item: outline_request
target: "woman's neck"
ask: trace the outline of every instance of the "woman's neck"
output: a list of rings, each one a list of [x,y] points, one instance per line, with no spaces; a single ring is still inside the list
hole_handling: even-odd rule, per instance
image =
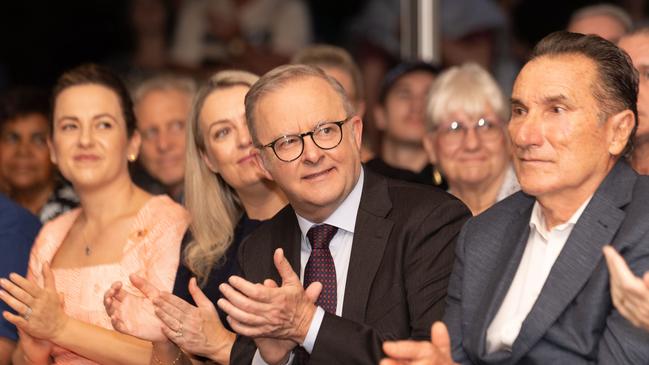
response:
[[[450,192],[464,202],[470,209],[473,215],[478,215],[495,203],[499,192],[504,182],[505,177],[507,173],[507,168],[502,173],[489,181],[485,183],[466,185],[449,183],[450,187]]]
[[[75,187],[77,191],[85,220],[98,227],[105,227],[121,217],[136,213],[147,199],[149,195],[134,185],[128,176],[120,178],[106,185],[96,188],[83,188]]]
[[[54,190],[56,184],[52,181],[39,186],[20,190],[12,190],[10,196],[13,200],[33,214],[38,216]]]
[[[288,203],[284,194],[275,183],[265,180],[260,183],[248,188],[238,190],[237,193],[247,215],[250,219],[261,220],[266,220],[271,218]]]

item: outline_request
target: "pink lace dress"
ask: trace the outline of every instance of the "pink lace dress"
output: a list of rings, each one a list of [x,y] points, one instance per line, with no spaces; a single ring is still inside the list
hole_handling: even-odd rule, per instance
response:
[[[157,196],[150,199],[140,210],[134,220],[123,253],[121,261],[115,263],[75,268],[53,268],[57,290],[64,294],[64,308],[66,313],[75,319],[112,330],[111,321],[104,308],[103,296],[113,282],[121,281],[128,292],[137,293],[137,289],[132,286],[128,277],[131,273],[136,273],[146,278],[161,290],[168,291],[172,290],[179,261],[180,243],[189,223],[189,216],[186,210],[166,196]],[[38,235],[31,252],[28,271],[29,279],[43,286],[42,269],[43,263],[51,261],[81,211],[78,207],[46,224]],[[56,364],[97,364],[61,347],[55,347],[52,354]],[[160,325],[145,320],[140,308],[134,306],[132,316],[127,313],[126,321],[130,327],[134,327],[141,331],[147,331],[146,326],[154,327],[150,330],[157,330]]]

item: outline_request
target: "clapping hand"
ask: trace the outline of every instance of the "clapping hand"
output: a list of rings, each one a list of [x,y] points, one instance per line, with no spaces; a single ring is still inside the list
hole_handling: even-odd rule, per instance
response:
[[[441,322],[435,322],[431,328],[431,341],[414,341],[410,340],[404,341],[388,341],[383,344],[383,348],[388,358],[381,360],[380,365],[403,365],[407,364],[418,365],[454,365],[451,355],[451,345],[447,327]]]
[[[614,305],[621,314],[636,326],[649,331],[649,272],[645,273],[642,277],[638,277],[632,272],[622,256],[610,246],[607,246],[603,249],[610,274],[611,297]]]
[[[21,331],[35,338],[45,340],[54,340],[64,329],[69,319],[63,309],[63,300],[57,291],[53,274],[49,264],[45,263],[42,268],[44,287],[42,288],[20,275],[13,273],[9,274],[9,279],[4,278],[0,279],[0,286],[4,289],[0,291],[0,298],[20,315],[16,315],[4,310],[3,316],[6,320],[13,324]]]

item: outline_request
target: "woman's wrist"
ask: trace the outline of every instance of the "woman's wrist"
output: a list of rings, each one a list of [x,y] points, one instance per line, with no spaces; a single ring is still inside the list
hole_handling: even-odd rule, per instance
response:
[[[152,364],[161,365],[174,365],[178,364],[182,355],[182,350],[174,343],[170,341],[162,341],[160,342],[153,342],[152,355]]]
[[[51,338],[49,340],[55,344],[59,344],[64,341],[65,333],[68,327],[72,323],[72,318],[68,316],[68,315],[64,313],[61,318],[58,322],[59,322],[54,331]]]

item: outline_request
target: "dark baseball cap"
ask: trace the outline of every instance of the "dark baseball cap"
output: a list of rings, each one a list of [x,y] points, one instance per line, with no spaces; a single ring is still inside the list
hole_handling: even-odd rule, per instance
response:
[[[383,80],[379,96],[379,102],[383,104],[389,92],[397,81],[402,77],[413,72],[421,71],[428,72],[435,76],[436,76],[441,72],[441,68],[428,62],[420,61],[404,61],[387,72]]]

